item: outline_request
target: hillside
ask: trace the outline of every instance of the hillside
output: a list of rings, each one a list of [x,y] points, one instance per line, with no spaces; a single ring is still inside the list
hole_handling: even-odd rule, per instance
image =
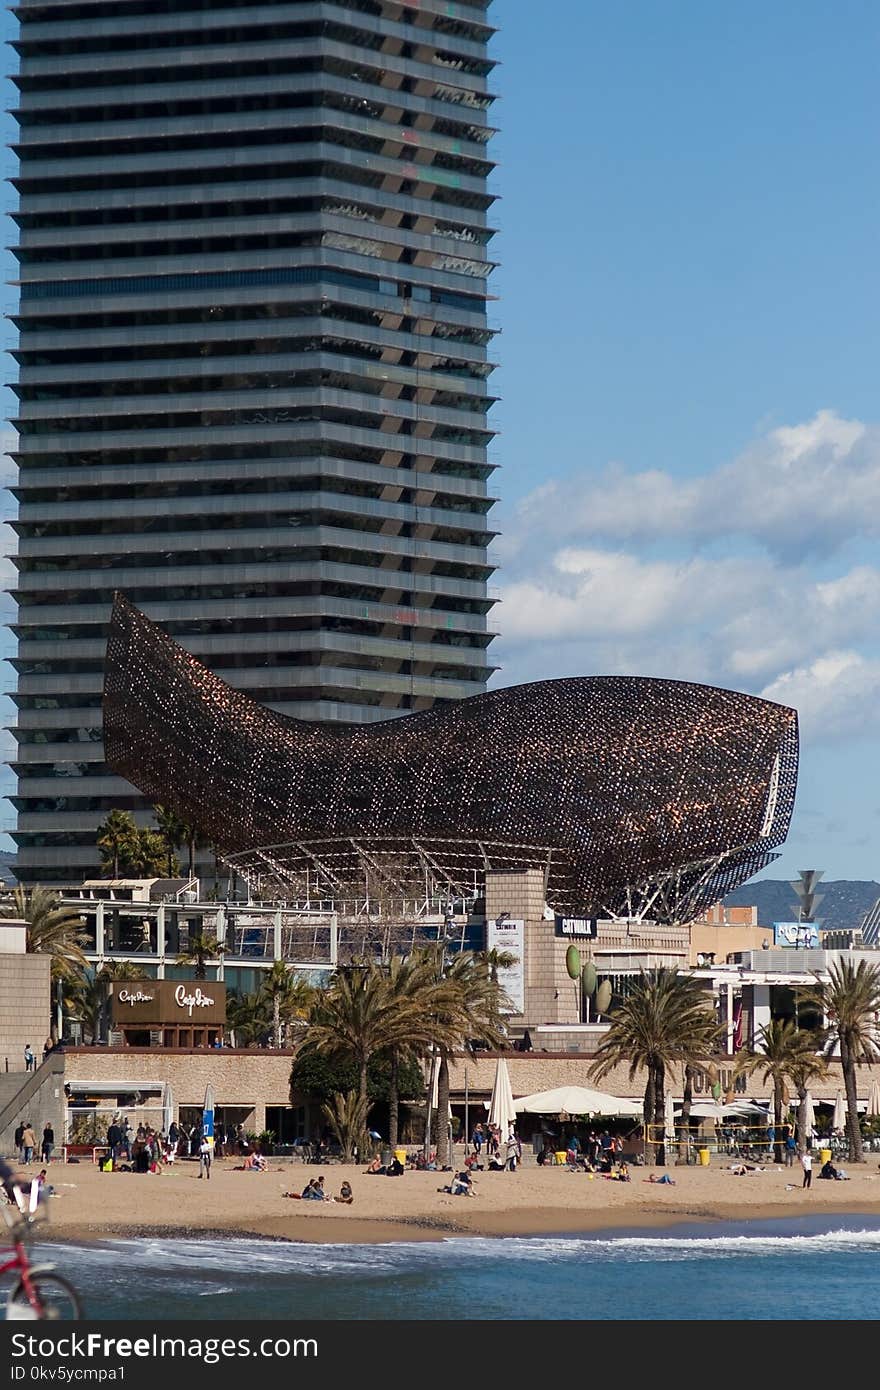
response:
[[[819,883],[818,892],[821,899],[816,915],[821,926],[827,929],[858,928],[865,914],[880,897],[880,882],[840,880]],[[759,924],[768,926],[777,921],[797,921],[798,901],[789,881],[768,879],[745,885],[728,895],[725,901],[728,905],[758,905]]]

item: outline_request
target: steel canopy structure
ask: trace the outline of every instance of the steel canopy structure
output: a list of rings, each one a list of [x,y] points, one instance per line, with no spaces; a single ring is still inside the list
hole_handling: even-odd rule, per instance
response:
[[[550,680],[499,690],[374,724],[347,725],[295,720],[258,704],[220,679],[119,594],[110,624],[103,701],[104,741],[107,764],[154,801],[171,807],[261,891],[301,903],[371,894],[378,899],[415,895],[423,885],[440,894],[473,900],[488,869],[540,868],[545,874],[547,904],[564,915],[647,916],[661,922],[687,921],[774,859],[790,823],[797,780],[797,714],[790,708],[736,692],[678,681],[622,676]]]

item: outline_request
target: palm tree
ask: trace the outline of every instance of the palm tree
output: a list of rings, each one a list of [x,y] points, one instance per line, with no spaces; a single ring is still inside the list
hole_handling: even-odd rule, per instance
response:
[[[188,853],[188,863],[187,876],[190,881],[195,877],[195,857],[200,837],[198,830],[192,823],[181,822],[182,842],[186,844]]]
[[[649,1157],[649,1140],[652,1127],[662,1135],[664,1126],[666,1068],[672,1063],[693,1061],[712,1053],[718,1045],[722,1031],[699,981],[674,969],[661,968],[641,973],[638,982],[613,1013],[608,1031],[601,1043],[590,1073],[599,1080],[619,1064],[627,1064],[630,1082],[642,1067],[647,1074],[643,1111],[646,1142],[646,1161]],[[661,1140],[656,1149],[656,1163],[666,1164],[665,1148]]]
[[[365,1134],[369,1104],[354,1092],[339,1092],[321,1106],[322,1112],[339,1142],[342,1149],[342,1160],[346,1163],[351,1162],[354,1145]]]
[[[207,978],[206,961],[219,959],[223,953],[223,945],[215,938],[200,931],[190,934],[187,945],[181,950],[176,959],[177,966],[194,965],[194,977],[198,980],[203,980]]]
[[[184,823],[171,808],[158,804],[152,807],[157,824],[159,833],[165,843],[167,858],[167,878],[175,877],[174,867],[176,863],[175,852],[179,845],[184,842],[186,831]]]
[[[269,1033],[272,1022],[266,998],[257,992],[240,994],[230,989],[227,1000],[227,1022],[234,1046],[247,1046],[258,1042]]]
[[[118,879],[120,875],[120,867],[122,863],[127,863],[128,857],[138,837],[138,829],[132,813],[113,808],[98,828],[96,843],[101,852],[102,871],[112,866],[112,876]]]
[[[827,1060],[817,1050],[805,1049],[801,1057],[794,1059],[789,1069],[789,1075],[799,1097],[799,1102],[796,1128],[798,1153],[802,1155],[807,1148],[806,1117],[806,1096],[811,1080],[824,1078],[828,1072]],[[822,1046],[825,1038],[824,1032],[819,1034],[812,1032],[807,1035],[812,1037],[813,1048]]]
[[[388,976],[380,966],[371,963],[347,968],[337,973],[329,989],[315,999],[304,1047],[323,1055],[349,1057],[358,1068],[358,1096],[367,1109],[367,1069],[371,1058],[380,1053],[428,1040],[427,1019],[424,1008],[412,1001],[401,1001],[389,987]]]
[[[812,1031],[800,1029],[792,1019],[774,1019],[759,1032],[760,1053],[740,1054],[735,1067],[736,1073],[750,1075],[760,1072],[765,1083],[769,1080],[773,1083],[774,1123],[775,1132],[774,1155],[775,1162],[782,1164],[782,1112],[787,1100],[788,1083],[796,1084],[794,1078],[817,1071],[816,1037]]]
[[[11,900],[0,905],[0,917],[22,919],[27,923],[26,948],[29,953],[50,954],[52,979],[70,980],[80,976],[88,964],[82,948],[86,941],[83,920],[73,908],[63,903],[58,893],[35,884],[29,893],[22,885],[15,888]]]
[[[394,1000],[404,1010],[421,1009],[427,1017],[430,1011],[432,995],[437,983],[437,964],[433,952],[419,951],[406,957],[398,956],[391,959],[388,972],[388,989]],[[410,1058],[420,1057],[424,1047],[411,1043],[400,1043],[389,1050],[390,1071],[389,1088],[389,1143],[392,1149],[397,1146],[399,1131],[399,1079],[401,1063]]]
[[[125,865],[128,872],[139,878],[159,878],[165,875],[167,850],[165,841],[159,833],[146,827],[137,828],[135,837],[126,851]],[[172,856],[171,865],[171,877],[176,876],[174,870],[178,868],[176,861]]]
[[[271,1010],[273,1046],[279,1050],[283,1045],[283,1029],[295,1019],[305,1017],[312,1000],[313,989],[302,976],[290,971],[282,961],[275,961],[270,971],[265,975],[260,988],[260,996]]]
[[[807,993],[807,1002],[821,1009],[827,1022],[826,1052],[830,1053],[838,1044],[847,1100],[847,1131],[850,1162],[864,1162],[861,1131],[858,1118],[856,1069],[861,1062],[872,1063],[880,1058],[880,1048],[876,1033],[876,1019],[880,1009],[880,968],[861,959],[857,966],[850,960],[842,959],[831,965],[827,982],[817,977],[817,985]]]
[[[445,968],[429,1002],[433,1049],[439,1054],[437,1093],[438,1134],[437,1161],[439,1167],[445,1167],[449,1161],[448,1136],[446,1118],[449,1112],[449,1061],[452,1055],[474,1040],[499,1049],[507,1044],[507,1032],[502,1016],[503,1011],[512,1012],[514,1007],[493,976],[491,964],[470,952],[460,952]]]

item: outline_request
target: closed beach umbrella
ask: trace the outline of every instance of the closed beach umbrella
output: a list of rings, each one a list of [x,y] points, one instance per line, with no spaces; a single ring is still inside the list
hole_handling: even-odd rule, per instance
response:
[[[203,1111],[202,1123],[203,1137],[207,1139],[212,1149],[214,1145],[214,1087],[209,1083],[206,1087]]]
[[[489,1124],[499,1126],[503,1140],[507,1136],[509,1124],[516,1121],[516,1113],[506,1060],[500,1056],[496,1062],[496,1069],[488,1117]]]
[[[664,1142],[668,1144],[674,1143],[675,1139],[675,1123],[673,1103],[673,1099],[671,1093],[667,1093],[665,1098],[664,1121]]]
[[[162,1124],[163,1132],[167,1135],[173,1120],[174,1113],[172,1089],[170,1083],[165,1082],[163,1089],[162,1102]]]
[[[808,1136],[815,1123],[815,1111],[811,1092],[807,1089],[803,1102],[804,1112],[803,1123],[804,1133]]]
[[[846,1107],[843,1092],[838,1090],[835,1101],[832,1123],[833,1128],[842,1132],[846,1129]]]
[[[872,1083],[867,1104],[867,1116],[880,1117],[880,1082],[875,1078]]]

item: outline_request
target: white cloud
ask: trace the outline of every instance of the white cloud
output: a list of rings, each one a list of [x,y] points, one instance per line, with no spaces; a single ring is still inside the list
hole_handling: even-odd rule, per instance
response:
[[[880,687],[880,567],[846,557],[842,543],[880,531],[880,430],[823,410],[807,422],[773,430],[742,457],[702,478],[681,480],[661,471],[628,473],[615,466],[601,480],[547,481],[520,506],[524,527],[509,540],[498,620],[503,636],[492,648],[504,683],[566,674],[627,673],[677,677],[753,691],[798,707],[807,737],[840,739],[877,725]]]
[[[513,554],[528,546],[535,530],[561,541],[582,536],[610,538],[621,541],[685,538],[693,545],[711,548],[721,537],[746,536],[787,559],[837,548],[850,537],[880,535],[880,428],[845,419],[825,409],[803,424],[776,428],[736,459],[698,478],[682,478],[658,469],[633,473],[617,463],[600,475],[577,475],[569,480],[546,483],[522,501],[502,553]]]

